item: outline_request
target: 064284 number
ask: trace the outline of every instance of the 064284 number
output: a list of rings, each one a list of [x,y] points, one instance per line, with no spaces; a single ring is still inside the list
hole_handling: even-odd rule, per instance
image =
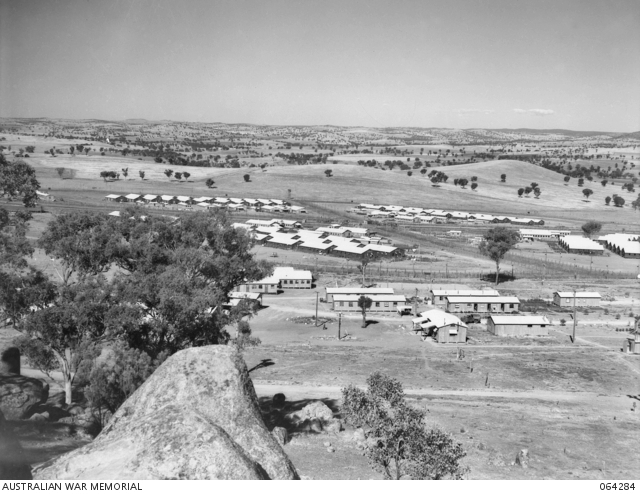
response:
[[[613,490],[618,490],[622,491],[635,490],[635,486],[634,483],[617,483],[614,482],[610,483],[600,483],[600,490],[604,490],[608,491]]]

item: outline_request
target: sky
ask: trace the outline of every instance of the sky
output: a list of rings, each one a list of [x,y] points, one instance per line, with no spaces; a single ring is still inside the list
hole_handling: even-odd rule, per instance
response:
[[[375,127],[529,128],[627,132],[640,131],[640,0],[311,0],[0,0],[0,117],[36,117],[119,120],[136,119],[288,125],[329,125]]]

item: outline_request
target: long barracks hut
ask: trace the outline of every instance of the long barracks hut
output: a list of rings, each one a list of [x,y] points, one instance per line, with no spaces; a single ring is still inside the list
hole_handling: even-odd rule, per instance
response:
[[[575,292],[575,307],[599,307],[601,304],[601,295],[597,292]],[[553,304],[562,307],[572,308],[574,304],[573,302],[574,292],[555,292],[553,295]]]
[[[325,298],[328,303],[333,303],[335,295],[357,295],[355,296],[365,295],[370,297],[374,295],[394,295],[394,288],[373,287],[369,288],[353,287],[341,287],[331,288],[327,287],[325,290]]]
[[[399,305],[406,305],[406,297],[403,295],[391,295],[386,294],[382,295],[365,295],[372,300],[372,304],[368,311],[371,312],[396,312]],[[361,295],[333,295],[332,309],[339,312],[358,312],[362,310],[358,305],[358,300]]]
[[[523,315],[519,316],[507,315],[495,315],[491,314],[487,320],[487,331],[498,336],[547,336],[550,322],[545,316],[537,316]]]
[[[453,313],[515,313],[519,311],[519,299],[514,296],[482,297],[471,297],[449,296],[445,298],[447,302],[446,311]]]
[[[438,289],[432,289],[429,293],[429,297],[431,300],[433,305],[439,308],[446,308],[447,304],[446,297],[450,296],[483,297],[496,297],[500,295],[498,291],[493,289],[473,290],[460,290]]]

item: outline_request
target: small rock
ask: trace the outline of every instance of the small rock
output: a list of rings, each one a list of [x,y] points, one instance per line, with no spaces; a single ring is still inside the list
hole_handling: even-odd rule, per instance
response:
[[[339,419],[334,419],[332,420],[324,423],[323,426],[324,430],[328,433],[332,433],[336,434],[343,430],[342,423]]]
[[[477,447],[478,450],[485,450],[485,445],[481,442],[480,442]]]
[[[461,427],[460,429],[460,433],[465,433],[466,431],[465,427]]]
[[[328,447],[327,450],[328,452],[333,453],[336,451],[334,447]]]
[[[320,419],[312,419],[310,420],[309,421],[309,430],[312,432],[319,433],[323,432],[323,425]]]
[[[328,447],[332,446],[331,442],[327,441],[326,441],[322,444],[326,447]]]
[[[48,420],[48,413],[46,417],[45,414],[37,413],[35,413],[28,419],[30,420],[40,422],[44,422]]]
[[[71,405],[67,410],[68,413],[73,416],[78,416],[85,415],[85,412],[86,413],[84,408],[78,405]]]
[[[283,445],[287,444],[288,441],[289,443],[289,437],[288,433],[286,429],[282,427],[275,427],[272,431],[272,435],[275,437],[279,444]]]
[[[352,438],[354,442],[364,442],[366,438],[364,430],[361,428],[357,428],[354,432]]]
[[[528,449],[522,449],[517,455],[515,461],[515,463],[523,468],[528,468],[529,456]]]

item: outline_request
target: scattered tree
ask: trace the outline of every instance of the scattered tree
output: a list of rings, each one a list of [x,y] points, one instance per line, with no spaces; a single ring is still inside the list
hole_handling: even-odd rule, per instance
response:
[[[185,181],[188,181],[188,179],[191,175],[190,173],[185,171],[185,172],[182,173],[183,177],[184,177]]]
[[[598,233],[601,229],[603,225],[599,222],[594,220],[591,220],[581,226],[581,228],[586,236],[589,238],[594,234]]]
[[[326,169],[328,170],[324,170],[326,171],[324,172],[327,178],[332,177],[332,170],[330,169]]]
[[[353,385],[342,389],[343,402],[342,411],[348,422],[364,428],[367,441],[365,449],[370,465],[383,474],[385,479],[396,479],[409,478],[414,480],[429,479],[436,480],[448,478],[460,480],[467,470],[459,463],[466,455],[460,443],[455,442],[451,435],[440,430],[427,428],[425,411],[413,408],[406,403],[401,382],[377,372],[368,377],[366,392]]]
[[[522,197],[523,193],[524,195],[525,189],[521,187],[521,188],[518,189],[517,193],[519,197]]]
[[[145,179],[145,171],[140,170],[139,173],[140,178],[143,180]]]
[[[570,180],[570,176],[566,175],[565,174],[563,181],[564,179],[565,185],[568,185],[568,183]]]
[[[578,186],[580,187],[584,186],[584,180],[583,178],[579,178],[578,181]]]
[[[0,197],[5,197],[11,202],[20,196],[25,207],[34,207],[38,199],[36,192],[41,187],[36,178],[35,170],[29,165],[21,161],[17,161],[10,163],[6,160],[5,156],[0,151]]]
[[[123,168],[122,171],[122,173],[125,178],[125,180],[128,176],[128,168]]]
[[[211,178],[207,178],[205,182],[205,185],[209,188],[211,188],[215,183],[215,181]]]
[[[366,321],[366,312],[372,305],[372,299],[363,295],[361,295],[358,300],[358,306],[361,310],[363,320],[362,323],[362,328],[366,328],[367,324]]]
[[[174,176],[179,182],[182,179],[183,175],[181,172],[176,172],[175,171]]]
[[[244,174],[243,177],[244,181],[246,182],[250,182],[250,174]]]
[[[611,201],[611,197],[610,196],[606,196],[608,197],[605,197],[605,204],[608,205],[609,205]]]
[[[592,189],[586,188],[582,190],[584,196],[588,199],[593,193]]]
[[[506,176],[507,178],[506,174],[502,173],[504,174],[501,174],[500,179],[501,177],[501,182],[506,182]]]
[[[533,192],[537,200],[540,197],[541,193],[541,189],[539,187],[535,187]]]
[[[500,263],[509,250],[513,248],[519,240],[519,236],[516,231],[503,227],[496,227],[491,229],[484,235],[479,247],[480,253],[494,261],[496,265],[496,277],[495,284],[499,284],[499,275]]]
[[[173,170],[169,169],[165,169],[164,174],[170,179],[173,174]]]
[[[473,182],[471,185],[471,189],[475,191],[477,189],[478,185],[478,183],[477,182]]]
[[[625,203],[625,199],[619,196],[615,195],[613,198],[614,205],[617,207],[623,207]]]

